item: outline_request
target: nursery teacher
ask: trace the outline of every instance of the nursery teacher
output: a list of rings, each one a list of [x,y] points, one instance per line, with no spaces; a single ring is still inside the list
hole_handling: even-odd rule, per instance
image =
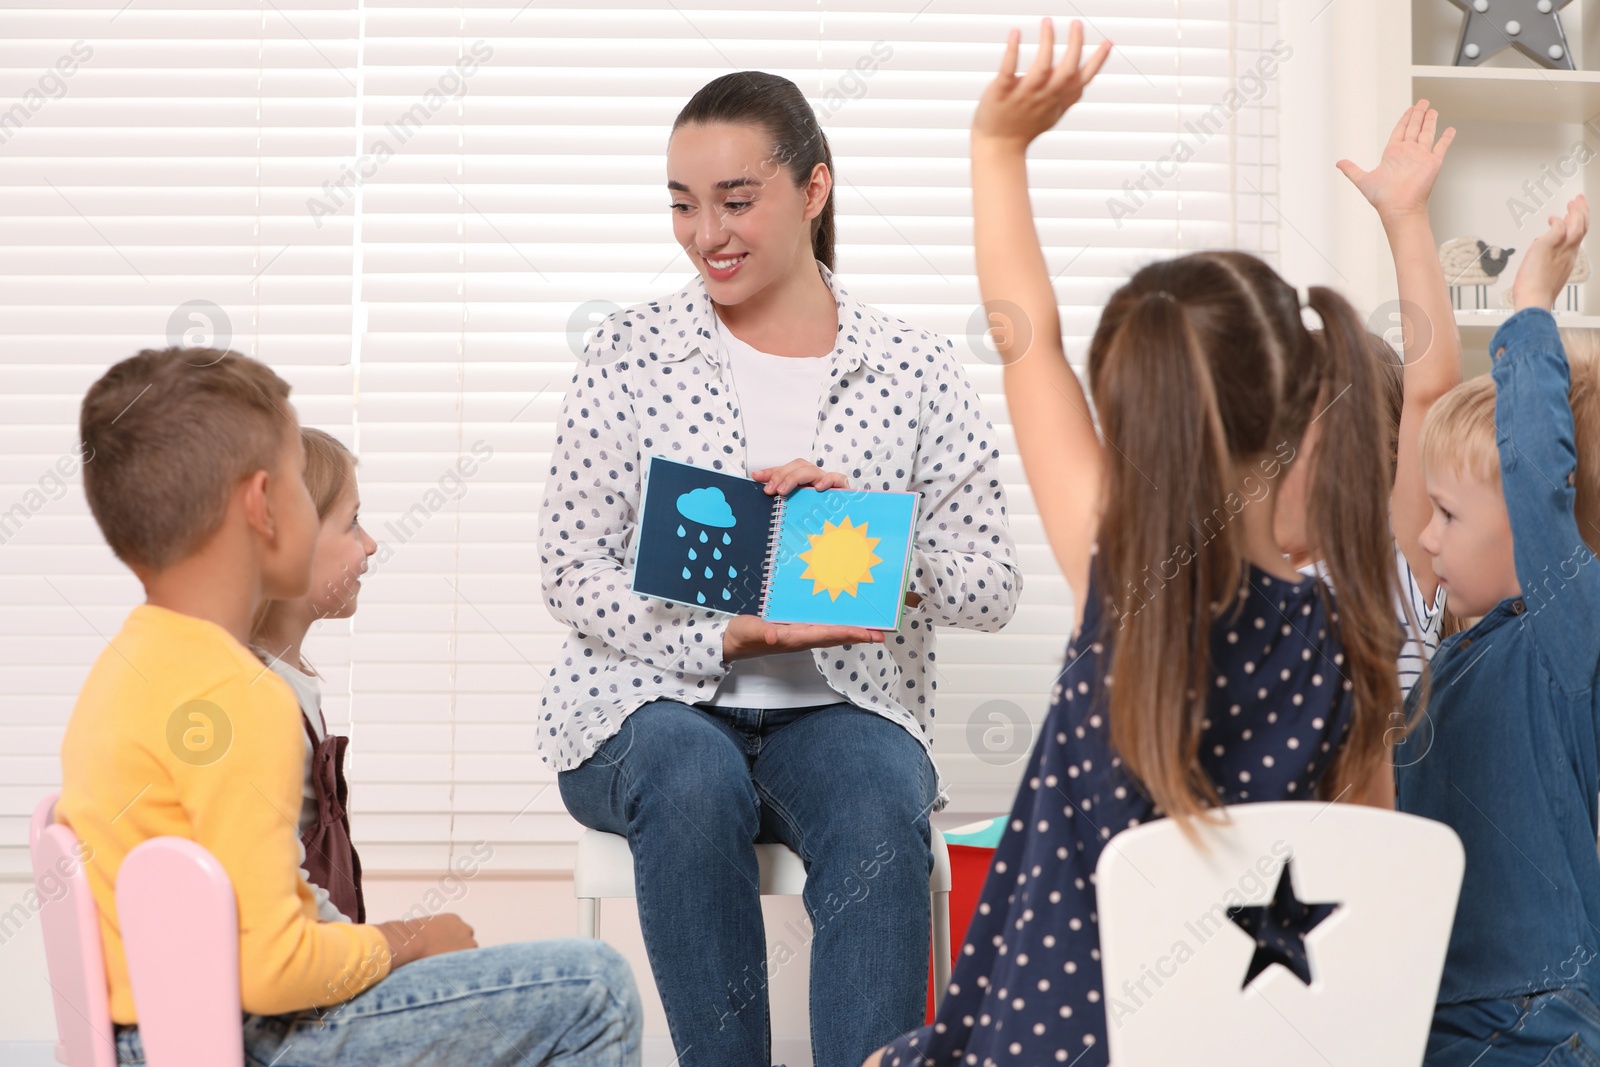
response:
[[[849,297],[835,276],[832,154],[813,113],[794,83],[768,73],[740,72],[712,80],[685,105],[674,123],[665,162],[674,234],[699,274],[682,292],[610,315],[586,349],[561,412],[541,518],[543,592],[553,616],[570,627],[541,696],[537,747],[557,770],[564,804],[585,825],[629,838],[644,939],[681,1067],[766,1067],[770,1062],[768,982],[785,961],[810,947],[812,1042],[816,1067],[850,1067],[924,1018],[929,946],[930,812],[944,800],[932,758],[935,625],[996,632],[1011,618],[1021,589],[992,428],[949,343]],[[906,612],[897,631],[771,623],[637,596],[629,590],[644,467],[653,454],[757,480],[778,495],[802,486],[920,492]],[[808,931],[785,931],[768,959],[753,843],[784,842],[805,860]]]

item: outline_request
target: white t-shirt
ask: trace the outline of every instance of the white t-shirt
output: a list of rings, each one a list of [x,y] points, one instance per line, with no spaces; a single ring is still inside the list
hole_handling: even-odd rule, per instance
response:
[[[761,352],[735,337],[719,320],[717,324],[743,423],[748,471],[780,466],[796,459],[811,457],[831,358],[784,357]],[[845,698],[830,685],[817,664],[814,651],[763,655],[735,661],[711,698],[703,703],[719,706],[762,708],[789,708],[842,702]]]
[[[1427,604],[1415,575],[1397,541],[1394,546],[1402,600],[1395,605],[1405,639],[1398,660],[1398,673],[1402,699],[1407,697],[1440,644],[1446,593],[1442,586],[1437,588],[1433,605]],[[1301,574],[1321,576],[1326,582],[1329,577],[1323,564],[1319,561],[1299,569]],[[1413,627],[1406,609],[1408,603],[1418,625]]]
[[[314,892],[319,920],[331,922],[354,922],[332,904],[327,891],[313,882],[304,866],[306,858],[305,848],[300,836],[316,822],[318,815],[318,804],[312,780],[313,743],[302,728],[301,733],[305,740],[305,758],[302,787],[302,804],[297,824],[296,841],[301,867],[299,872]],[[320,686],[318,677],[307,673],[258,647],[256,652],[278,676],[284,679],[295,693],[302,711],[320,741],[324,736],[320,705]]]
[[[1397,543],[1396,556],[1402,594],[1417,619],[1419,630],[1412,627],[1403,610],[1400,614],[1407,639],[1403,646],[1398,662],[1402,696],[1407,696],[1419,680],[1425,667],[1437,650],[1440,642],[1447,592],[1442,586],[1437,587],[1433,605],[1426,602],[1415,575]]]

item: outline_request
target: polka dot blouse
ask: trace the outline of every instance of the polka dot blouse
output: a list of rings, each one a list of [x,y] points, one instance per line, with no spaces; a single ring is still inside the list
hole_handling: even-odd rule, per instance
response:
[[[690,703],[710,699],[727,670],[721,660],[723,634],[732,616],[634,595],[629,588],[644,462],[653,455],[747,476],[741,418],[702,280],[671,297],[614,313],[584,352],[560,416],[541,510],[542,589],[550,612],[570,628],[548,678],[538,712],[537,747],[557,771],[580,766],[640,705],[663,697]],[[837,347],[831,355],[811,456],[818,467],[847,474],[851,487],[920,492],[921,502],[913,552],[911,588],[923,598],[884,643],[817,649],[812,655],[833,688],[857,705],[887,716],[929,746],[932,737],[936,625],[998,632],[1015,610],[1022,583],[1009,530],[995,434],[949,343],[850,298],[819,263],[838,306]]]
[[[883,1063],[889,1067],[938,1064],[1103,1067],[1108,1061],[1093,872],[1106,842],[1117,833],[1160,816],[1110,748],[1103,694],[1112,683],[1108,639],[1097,582],[1091,588],[1082,625],[1053,691],[1050,707],[936,1021],[889,1044]],[[1251,567],[1239,614],[1225,611],[1212,628],[1210,656],[1214,678],[1208,696],[1201,751],[1202,764],[1225,804],[1313,798],[1321,776],[1348,727],[1350,701],[1341,645],[1330,632],[1329,595],[1314,577],[1290,583]]]

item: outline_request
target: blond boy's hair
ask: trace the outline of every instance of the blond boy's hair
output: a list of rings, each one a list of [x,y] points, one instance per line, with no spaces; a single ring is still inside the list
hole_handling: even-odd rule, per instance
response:
[[[1501,475],[1495,423],[1496,388],[1492,377],[1485,375],[1461,383],[1434,404],[1423,424],[1420,437],[1421,460],[1426,471],[1450,471],[1499,487]],[[1574,415],[1577,460],[1575,476],[1575,511],[1580,534],[1592,550],[1600,551],[1600,331],[1562,329],[1561,334],[1570,369],[1569,403]]]

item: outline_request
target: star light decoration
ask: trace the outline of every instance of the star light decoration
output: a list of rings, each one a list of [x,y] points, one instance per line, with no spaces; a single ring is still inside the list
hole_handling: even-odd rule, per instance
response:
[[[1457,49],[1455,66],[1476,66],[1510,46],[1546,68],[1572,70],[1576,69],[1558,13],[1573,0],[1450,0],[1467,14]]]

